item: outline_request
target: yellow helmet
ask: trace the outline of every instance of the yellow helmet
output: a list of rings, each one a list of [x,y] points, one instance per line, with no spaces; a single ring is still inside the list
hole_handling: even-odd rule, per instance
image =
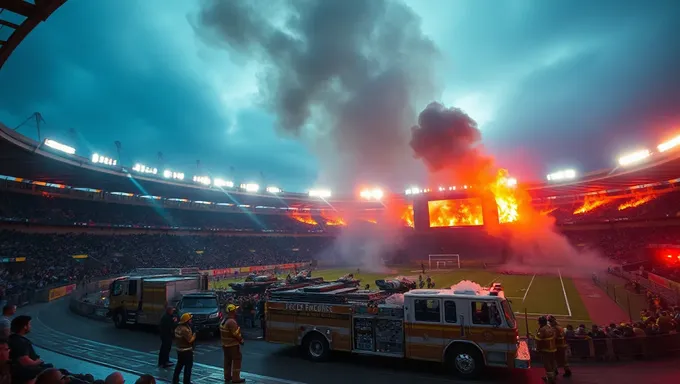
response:
[[[239,306],[232,304],[227,304],[226,309],[227,312],[232,312],[236,311],[239,307]]]
[[[180,324],[184,324],[190,321],[193,317],[194,316],[190,313],[185,313],[181,315],[179,322]]]

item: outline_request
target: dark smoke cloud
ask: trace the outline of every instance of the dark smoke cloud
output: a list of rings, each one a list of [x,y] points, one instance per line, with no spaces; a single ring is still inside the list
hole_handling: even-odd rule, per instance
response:
[[[485,182],[487,178],[493,176],[489,171],[492,164],[492,159],[484,155],[481,146],[482,136],[476,122],[462,110],[457,108],[447,108],[438,102],[432,102],[419,114],[418,125],[412,127],[412,136],[410,144],[416,158],[422,159],[430,171],[437,175],[444,181],[449,182],[473,184]]]
[[[278,127],[284,132],[304,140],[318,153],[322,168],[322,182],[381,181],[386,183],[407,182],[409,177],[407,170],[416,164],[408,152],[409,128],[415,117],[418,107],[438,96],[433,78],[438,51],[434,45],[421,31],[420,20],[409,8],[399,2],[383,0],[268,1],[265,8],[260,2],[213,0],[205,0],[194,25],[198,34],[211,44],[225,48],[248,60],[256,61],[263,66],[261,93],[265,107],[276,116]]]

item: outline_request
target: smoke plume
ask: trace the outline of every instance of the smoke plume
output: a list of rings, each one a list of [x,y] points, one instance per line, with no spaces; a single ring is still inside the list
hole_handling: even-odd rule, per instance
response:
[[[434,182],[446,182],[446,185],[455,185],[466,184],[485,185],[491,182],[494,174],[492,167],[493,163],[490,157],[484,156],[481,144],[482,136],[476,122],[462,110],[457,108],[447,108],[438,102],[432,102],[421,112],[418,118],[418,125],[411,128],[412,134],[410,144],[416,158],[422,159],[429,171],[433,174]]]
[[[519,272],[555,273],[557,267],[566,275],[579,275],[606,268],[607,264],[606,260],[595,252],[578,250],[571,245],[565,236],[559,233],[552,218],[542,215],[531,206],[531,199],[526,191],[504,183],[499,177],[507,177],[507,171],[499,169],[495,164],[492,157],[486,154],[482,146],[482,136],[476,122],[459,108],[447,108],[440,103],[432,102],[419,115],[418,124],[412,128],[412,137],[410,143],[416,157],[423,161],[431,173],[431,181],[445,186],[466,184],[475,186],[475,190],[491,192],[499,205],[499,197],[510,197],[518,206],[519,220],[509,224],[500,225],[486,221],[484,229],[491,235],[506,239],[510,252],[503,268]]]
[[[268,1],[266,7],[258,2],[231,0],[205,0],[194,24],[196,32],[212,45],[230,50],[232,54],[261,65],[262,69],[260,90],[263,104],[276,118],[279,130],[303,141],[317,154],[321,167],[320,182],[331,187],[347,187],[347,183],[374,182],[403,186],[413,174],[407,172],[417,166],[408,152],[409,127],[415,119],[417,108],[437,96],[433,74],[439,51],[421,31],[420,19],[404,4],[390,0],[348,1],[335,0],[319,1],[292,0]]]

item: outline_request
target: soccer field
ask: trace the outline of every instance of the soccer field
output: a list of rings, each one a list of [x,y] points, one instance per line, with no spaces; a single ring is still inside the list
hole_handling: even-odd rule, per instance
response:
[[[577,325],[582,323],[590,325],[590,318],[572,280],[566,277],[562,277],[559,270],[555,270],[553,275],[514,275],[500,274],[494,271],[473,269],[461,269],[459,270],[436,270],[428,271],[423,277],[430,276],[435,282],[437,288],[447,288],[463,280],[470,280],[485,287],[495,283],[501,283],[505,292],[518,318],[521,331],[525,331],[527,323],[530,333],[536,329],[536,318],[541,315],[553,314],[563,325],[570,324]],[[317,277],[322,277],[326,280],[334,280],[348,273],[354,273],[355,278],[360,279],[362,284],[370,284],[371,288],[375,288],[375,280],[399,276],[407,276],[417,280],[420,271],[409,269],[393,270],[393,274],[380,274],[359,272],[349,269],[326,269],[313,271],[312,276]],[[212,289],[228,289],[228,283],[242,280],[232,279],[212,282]],[[528,321],[524,322],[524,312],[528,314]]]

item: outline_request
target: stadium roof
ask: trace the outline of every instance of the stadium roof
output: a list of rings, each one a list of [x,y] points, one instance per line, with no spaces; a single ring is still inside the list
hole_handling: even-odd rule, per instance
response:
[[[240,191],[236,188],[218,188],[184,182],[165,180],[154,176],[135,173],[125,167],[119,166],[104,166],[92,163],[91,159],[65,153],[51,148],[42,142],[38,142],[20,134],[0,123],[0,175],[9,176],[47,183],[66,185],[71,187],[98,190],[194,200],[256,205],[287,206],[298,208],[334,209],[340,210],[350,205],[361,204],[362,208],[381,208],[380,202],[332,199],[332,207],[322,199],[310,197],[306,194],[284,192],[280,194],[252,193]]]
[[[36,0],[32,1],[18,0],[4,0],[0,2],[0,70],[4,64],[15,49],[39,23],[47,20],[66,0]]]
[[[333,209],[356,208],[356,204],[361,204],[361,208],[381,208],[381,203],[357,200],[353,197],[345,200],[335,197],[330,200],[332,207],[324,200],[310,197],[306,194],[286,192],[276,195],[265,193],[248,193],[235,188],[215,188],[189,182],[170,181],[153,176],[134,173],[122,166],[103,166],[92,163],[90,159],[52,149],[41,142],[37,142],[10,129],[0,123],[0,174],[49,183],[67,185],[72,187],[185,199],[258,205],[287,206],[299,208]],[[669,151],[662,154],[656,154],[637,166],[612,168],[588,173],[577,179],[562,183],[543,182],[525,185],[532,198],[539,199],[554,197],[566,198],[606,192],[611,193],[632,188],[657,188],[680,182],[680,151]]]

